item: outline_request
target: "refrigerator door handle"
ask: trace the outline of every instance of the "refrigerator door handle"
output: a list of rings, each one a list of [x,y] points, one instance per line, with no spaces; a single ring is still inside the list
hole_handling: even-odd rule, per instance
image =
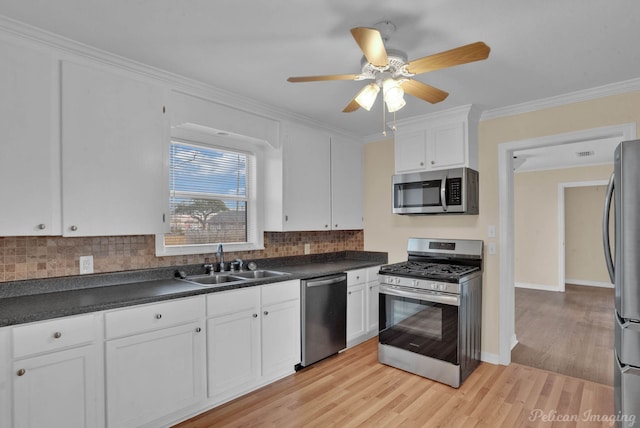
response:
[[[611,252],[609,228],[611,203],[613,199],[614,183],[614,173],[612,173],[609,181],[605,199],[602,226],[602,235],[604,251],[604,254],[608,272],[612,283],[615,283],[615,272],[612,254]]]

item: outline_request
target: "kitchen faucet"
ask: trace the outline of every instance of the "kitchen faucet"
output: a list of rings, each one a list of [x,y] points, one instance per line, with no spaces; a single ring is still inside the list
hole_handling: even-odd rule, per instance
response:
[[[220,266],[220,270],[222,271],[226,270],[224,268],[224,255],[223,246],[220,242],[217,247],[217,256],[219,260]]]

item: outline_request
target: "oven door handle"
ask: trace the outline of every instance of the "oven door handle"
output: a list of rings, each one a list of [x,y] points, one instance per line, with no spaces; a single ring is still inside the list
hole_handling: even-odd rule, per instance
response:
[[[460,304],[460,295],[454,295],[437,292],[419,290],[409,290],[395,286],[391,286],[381,285],[379,289],[379,293],[400,297],[404,297],[436,303],[442,303],[440,304],[459,306]]]

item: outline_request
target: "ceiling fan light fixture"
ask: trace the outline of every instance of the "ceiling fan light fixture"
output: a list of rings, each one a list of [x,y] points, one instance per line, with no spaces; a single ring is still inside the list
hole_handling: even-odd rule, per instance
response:
[[[380,90],[379,86],[375,83],[370,83],[363,88],[357,95],[354,100],[363,108],[368,111],[370,110],[374,103],[376,99],[377,95]]]
[[[404,91],[398,81],[392,78],[387,78],[383,83],[383,90],[384,100],[390,113],[396,112],[406,105],[406,101],[404,99]]]

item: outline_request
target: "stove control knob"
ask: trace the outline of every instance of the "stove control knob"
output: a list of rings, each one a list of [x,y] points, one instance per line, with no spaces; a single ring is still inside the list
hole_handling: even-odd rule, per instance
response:
[[[412,280],[412,286],[415,287],[419,287],[420,283],[418,280]]]
[[[437,289],[437,284],[435,283],[431,283],[430,286],[431,289]]]
[[[396,284],[400,284],[400,278],[395,278],[395,282]]]

